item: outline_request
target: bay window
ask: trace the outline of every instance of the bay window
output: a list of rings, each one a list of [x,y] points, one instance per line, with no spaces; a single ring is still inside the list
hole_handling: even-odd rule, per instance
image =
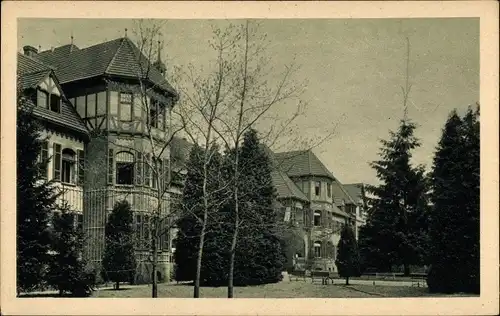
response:
[[[116,184],[121,185],[132,185],[134,182],[134,154],[127,152],[119,152],[116,156]]]

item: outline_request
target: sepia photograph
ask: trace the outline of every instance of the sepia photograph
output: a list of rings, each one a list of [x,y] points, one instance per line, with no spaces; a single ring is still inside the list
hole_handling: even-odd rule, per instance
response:
[[[101,17],[18,17],[12,41],[15,51],[12,76],[1,78],[13,82],[16,74],[16,90],[11,89],[15,127],[14,201],[15,235],[15,282],[10,295],[27,303],[41,299],[87,298],[90,305],[106,298],[331,299],[369,298],[379,300],[386,298],[478,299],[484,294],[481,235],[485,218],[481,155],[485,143],[480,114],[485,105],[481,83],[481,19],[476,16],[439,17],[223,18],[161,18],[155,17],[111,18]]]

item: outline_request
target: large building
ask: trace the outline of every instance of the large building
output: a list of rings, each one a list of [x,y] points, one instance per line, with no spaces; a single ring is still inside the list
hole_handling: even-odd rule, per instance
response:
[[[150,242],[151,218],[154,213],[165,217],[170,207],[171,195],[179,192],[175,185],[167,188],[170,177],[170,113],[177,99],[177,94],[164,77],[166,68],[159,58],[155,63],[150,63],[131,40],[125,37],[81,49],[72,44],[41,52],[30,46],[24,47],[24,55],[18,54],[18,70],[21,88],[35,106],[34,114],[44,123],[47,140],[42,154],[53,158],[47,169],[47,179],[55,181],[63,190],[62,199],[66,200],[78,214],[86,236],[86,256],[96,269],[100,269],[104,246],[104,232],[107,216],[117,200],[127,199],[133,207],[138,265],[135,282],[148,282],[152,276],[148,250]],[[171,251],[170,229],[166,229],[166,233],[161,235],[158,276],[160,280],[168,278],[170,273]],[[162,220],[162,227],[168,228],[170,223]]]
[[[359,225],[362,224],[362,205],[350,195],[346,189],[311,150],[304,150],[271,154],[273,161],[273,181],[277,190],[278,200],[283,211],[285,222],[289,222],[293,232],[288,237],[289,246],[287,256],[288,268],[321,270],[336,272],[335,262],[337,251],[337,246],[343,225],[351,225],[357,234]]]
[[[43,123],[45,140],[41,155],[52,158],[46,169],[46,180],[55,182],[62,192],[60,201],[66,201],[75,212],[75,220],[85,233],[86,239],[85,255],[95,269],[100,270],[104,247],[104,231],[107,217],[116,201],[126,199],[133,207],[138,262],[135,283],[149,282],[151,278],[150,242],[151,220],[155,210],[159,209],[162,233],[159,244],[159,259],[158,276],[160,281],[170,278],[173,252],[172,237],[174,232],[171,219],[168,214],[177,209],[186,171],[184,167],[191,145],[187,140],[175,137],[171,139],[171,111],[179,96],[165,78],[166,68],[159,56],[152,64],[129,38],[125,37],[81,49],[71,44],[40,52],[32,46],[24,46],[24,54],[18,54],[18,87],[34,107],[33,115]],[[313,269],[336,271],[334,262],[342,225],[349,224],[357,229],[363,222],[363,203],[356,185],[344,187],[311,150],[280,153],[269,152],[273,163],[272,179],[278,194],[277,205],[282,211],[284,221],[295,229],[289,240],[288,266],[308,265]]]

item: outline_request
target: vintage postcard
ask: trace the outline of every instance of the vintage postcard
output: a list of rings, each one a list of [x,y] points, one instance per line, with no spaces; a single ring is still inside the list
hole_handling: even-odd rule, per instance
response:
[[[498,254],[498,3],[492,1],[398,2],[69,2],[36,1],[2,3],[2,198],[2,311],[5,315],[68,314],[367,315],[498,314],[499,293]]]

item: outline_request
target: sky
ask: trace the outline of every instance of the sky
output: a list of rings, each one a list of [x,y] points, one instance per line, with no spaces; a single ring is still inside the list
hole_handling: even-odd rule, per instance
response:
[[[455,108],[461,113],[479,100],[479,18],[439,18],[439,19],[291,19],[261,20],[260,32],[267,35],[270,44],[265,52],[272,60],[272,69],[278,72],[286,65],[292,62],[301,67],[292,80],[305,84],[300,99],[307,104],[306,113],[295,121],[301,133],[320,139],[329,134],[334,133],[313,150],[337,178],[344,183],[377,183],[376,173],[368,164],[379,158],[380,139],[388,139],[389,131],[396,129],[403,114],[403,98],[401,87],[405,84],[407,46],[406,37],[410,43],[409,80],[412,86],[408,103],[408,117],[417,124],[416,134],[422,145],[413,152],[413,164],[425,164],[428,170],[432,167],[432,158],[444,124],[450,112]],[[20,19],[18,25],[18,49],[20,53],[25,44],[44,50],[70,43],[70,36],[74,37],[74,44],[82,48],[124,36],[126,27],[129,35],[135,21],[125,19]],[[191,64],[198,68],[209,64],[214,56],[207,42],[212,36],[212,26],[225,27],[229,22],[237,23],[242,21],[208,20],[166,20],[162,30],[165,47],[162,52],[167,68],[174,66],[184,67]],[[277,110],[287,114],[287,106],[294,106],[285,103]],[[294,144],[290,143],[287,148],[292,150]]]

